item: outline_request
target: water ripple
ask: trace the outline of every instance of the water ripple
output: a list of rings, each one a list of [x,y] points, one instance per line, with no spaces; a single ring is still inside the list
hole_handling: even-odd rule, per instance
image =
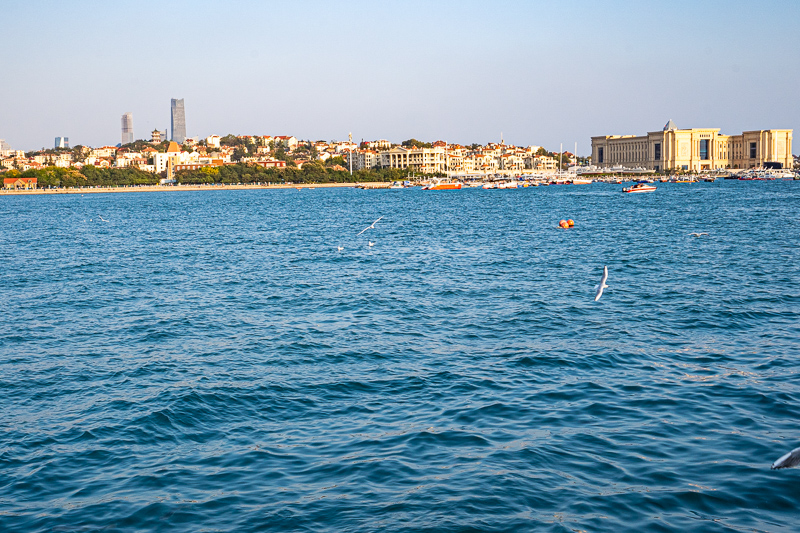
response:
[[[432,194],[417,190],[232,191],[1,198],[0,295],[7,323],[0,333],[0,529],[7,531],[351,531],[677,531],[796,531],[799,490],[795,470],[770,471],[770,462],[800,444],[797,427],[800,321],[800,191],[796,182],[724,183],[662,184],[654,194],[632,198],[608,184]],[[610,289],[595,304],[593,287],[608,264]],[[575,229],[555,229],[557,219],[576,219]],[[382,214],[384,218],[367,235],[355,234]],[[112,222],[101,226],[87,221],[99,212]],[[707,239],[688,238],[691,231],[708,231]]]

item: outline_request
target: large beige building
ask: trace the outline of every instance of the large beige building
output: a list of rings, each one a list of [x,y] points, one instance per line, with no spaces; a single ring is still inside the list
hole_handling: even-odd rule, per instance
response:
[[[619,136],[592,136],[592,161],[594,165],[607,168],[620,166],[628,168],[642,167],[650,170],[661,171],[677,170],[696,171],[732,168],[754,168],[768,166],[780,168],[792,168],[792,129],[746,131],[739,135],[724,135],[719,133],[719,129],[708,128],[678,129],[671,119],[661,131],[650,132],[642,136],[625,135]]]

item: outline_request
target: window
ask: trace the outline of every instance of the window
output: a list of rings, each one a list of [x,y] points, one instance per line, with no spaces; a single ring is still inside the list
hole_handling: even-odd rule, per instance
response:
[[[709,160],[709,139],[700,139],[700,149],[699,151],[701,160]]]
[[[603,163],[604,161],[604,148],[602,147],[598,147],[598,163]]]
[[[751,142],[750,145],[750,158],[754,160],[757,156],[757,143],[755,142]]]
[[[660,160],[661,158],[661,144],[659,143],[655,143],[654,146],[654,159],[656,160]]]

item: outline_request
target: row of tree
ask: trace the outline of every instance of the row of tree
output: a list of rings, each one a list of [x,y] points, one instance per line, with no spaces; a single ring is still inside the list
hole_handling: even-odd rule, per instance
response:
[[[238,164],[204,168],[177,172],[175,178],[178,183],[190,184],[237,183],[270,183],[274,184],[287,183],[344,183],[397,181],[405,179],[406,171],[398,169],[375,169],[354,172],[352,177],[348,171],[336,170],[316,161],[304,164],[302,168],[292,167],[280,168],[266,168],[251,164]],[[161,176],[133,168],[100,168],[88,165],[79,169],[73,168],[46,167],[42,169],[30,169],[23,172],[11,170],[3,174],[4,177],[18,177],[37,178],[37,183],[39,188],[64,187],[152,185],[158,184]]]
[[[133,168],[99,168],[88,165],[79,169],[73,168],[46,167],[42,169],[30,169],[23,172],[11,170],[2,175],[6,177],[37,177],[37,185],[41,188],[64,187],[101,186],[142,185],[151,185],[159,183],[160,176]]]
[[[235,183],[269,183],[273,184],[288,183],[306,184],[327,183],[386,182],[406,180],[407,171],[398,169],[377,169],[357,171],[351,175],[348,171],[336,170],[317,161],[304,163],[302,168],[293,167],[279,168],[266,168],[251,164],[245,164],[227,165],[219,167],[206,167],[195,170],[179,171],[175,176],[177,182],[188,184]]]

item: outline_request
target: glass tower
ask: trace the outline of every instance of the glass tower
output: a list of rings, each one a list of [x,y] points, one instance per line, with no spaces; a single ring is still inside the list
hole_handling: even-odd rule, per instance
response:
[[[185,120],[184,99],[171,99],[171,139],[180,145],[184,143],[186,139],[186,127]]]
[[[127,112],[122,115],[121,122],[121,144],[125,145],[134,142],[133,121],[132,117],[132,113]]]

